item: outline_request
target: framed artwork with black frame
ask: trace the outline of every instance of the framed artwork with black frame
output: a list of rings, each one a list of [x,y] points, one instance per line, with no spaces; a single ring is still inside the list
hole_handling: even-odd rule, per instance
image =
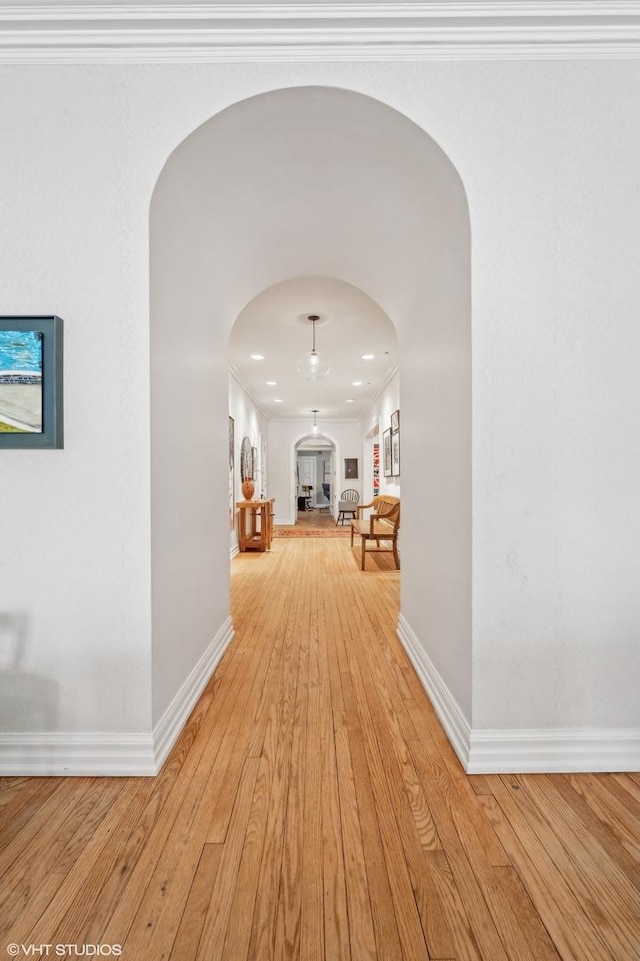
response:
[[[391,470],[392,476],[396,477],[400,475],[400,430],[391,433]]]
[[[399,418],[400,414],[399,409],[392,412],[391,417],[391,429],[393,433],[397,432],[399,429]]]
[[[0,316],[0,448],[19,448],[60,449],[64,448],[63,425],[63,321],[59,316]]]
[[[358,479],[358,458],[345,458],[345,479]]]
[[[391,429],[388,429],[383,432],[383,475],[387,477],[392,475],[392,462],[391,439]]]

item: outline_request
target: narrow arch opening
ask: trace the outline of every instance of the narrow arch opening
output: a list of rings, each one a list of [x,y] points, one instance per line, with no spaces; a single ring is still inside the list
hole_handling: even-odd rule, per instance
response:
[[[469,723],[471,719],[471,457],[470,228],[465,193],[454,165],[427,133],[391,107],[363,95],[333,88],[305,87],[269,92],[231,106],[196,129],[170,156],[156,186],[151,207],[151,344],[154,722],[229,619],[226,451],[228,447],[227,343],[234,320],[259,292],[291,277],[327,276],[348,282],[368,294],[396,324],[402,384],[400,403],[402,430],[403,570],[401,636],[438,674]],[[189,638],[177,651],[175,636]]]

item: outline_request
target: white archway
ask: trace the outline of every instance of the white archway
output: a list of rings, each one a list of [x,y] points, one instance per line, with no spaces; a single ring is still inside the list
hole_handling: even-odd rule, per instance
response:
[[[317,435],[310,434],[306,431],[302,431],[292,439],[289,452],[289,475],[292,479],[295,475],[297,455],[305,441],[310,441],[309,449],[315,449],[312,444],[325,441],[330,445],[333,459],[333,471],[332,494],[330,507],[332,514],[335,501],[335,489],[336,465],[340,463],[341,447],[339,439],[325,429]],[[295,489],[292,489],[291,496],[292,518],[295,518]]]
[[[195,130],[170,156],[158,180],[151,207],[151,317],[153,637],[153,712],[155,724],[181,683],[229,624],[225,470],[227,425],[226,350],[230,328],[244,305],[261,290],[288,277],[322,274],[347,280],[376,300],[396,325],[400,347],[403,466],[403,637],[419,651],[423,651],[469,724],[471,720],[471,423],[470,234],[466,196],[455,167],[429,135],[391,107],[357,93],[330,88],[305,87],[270,92],[233,105]]]

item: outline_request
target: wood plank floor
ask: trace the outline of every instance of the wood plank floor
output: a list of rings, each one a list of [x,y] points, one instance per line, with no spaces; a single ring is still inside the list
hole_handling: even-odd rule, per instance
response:
[[[396,637],[400,574],[389,567],[389,558],[376,554],[361,573],[355,551],[342,538],[281,538],[270,554],[239,555],[232,563],[232,604],[236,635],[159,778],[0,778],[0,958],[10,945],[103,945],[121,945],[125,961],[266,961],[270,959],[384,961],[629,961],[640,958],[640,775],[465,776]]]

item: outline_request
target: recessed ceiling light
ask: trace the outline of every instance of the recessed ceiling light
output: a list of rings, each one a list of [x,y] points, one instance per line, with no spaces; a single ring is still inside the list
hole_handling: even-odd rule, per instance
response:
[[[251,360],[261,361],[265,359],[263,355],[256,353],[251,355]]]
[[[365,354],[361,356],[362,361],[363,360],[367,360],[367,361],[375,359],[373,354]]]
[[[354,381],[353,383],[352,381],[352,386],[356,386],[357,387],[362,386],[362,381]]]
[[[345,403],[354,403],[354,399],[350,398],[349,398],[345,400]]]
[[[276,386],[277,384],[277,382],[273,381],[267,381],[266,384],[268,386]]]
[[[280,398],[274,398],[274,402],[277,403],[281,403],[284,401]]]

